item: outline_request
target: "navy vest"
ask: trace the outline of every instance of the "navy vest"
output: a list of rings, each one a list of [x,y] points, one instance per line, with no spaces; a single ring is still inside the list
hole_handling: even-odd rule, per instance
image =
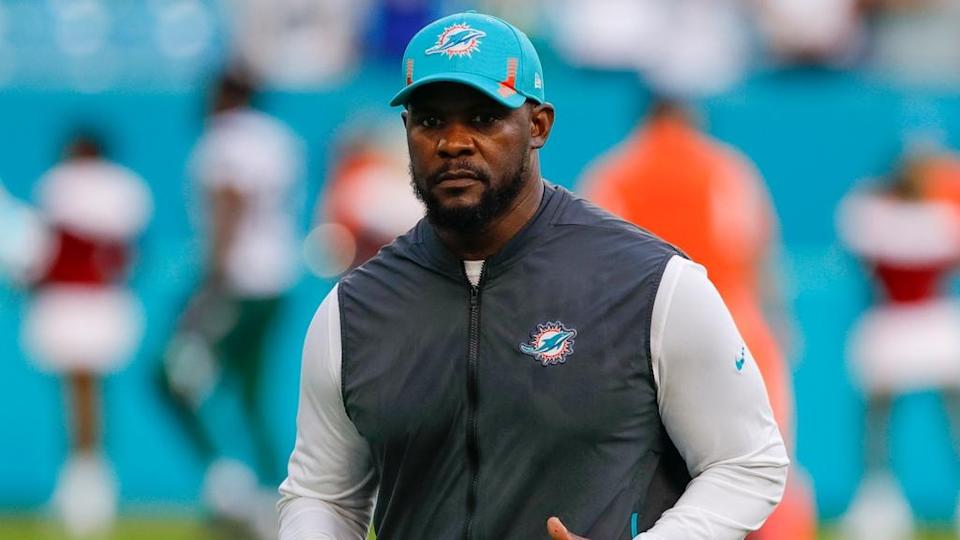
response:
[[[558,515],[572,532],[597,540],[628,538],[650,527],[680,496],[690,476],[660,422],[650,358],[650,326],[654,300],[665,265],[679,251],[652,235],[623,221],[548,183],[537,215],[496,255],[487,260],[479,287],[470,286],[460,262],[440,241],[426,220],[340,281],[339,294],[343,343],[342,392],[347,413],[370,446],[380,486],[373,524],[380,540],[546,538],[546,518]]]

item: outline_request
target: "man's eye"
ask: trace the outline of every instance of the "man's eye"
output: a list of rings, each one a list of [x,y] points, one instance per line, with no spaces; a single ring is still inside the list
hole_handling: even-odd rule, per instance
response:
[[[434,116],[429,116],[421,119],[420,123],[423,127],[432,128],[440,126],[440,119]]]
[[[501,119],[500,117],[494,114],[490,113],[482,113],[475,116],[473,120],[475,124],[485,125],[489,125],[494,123]]]

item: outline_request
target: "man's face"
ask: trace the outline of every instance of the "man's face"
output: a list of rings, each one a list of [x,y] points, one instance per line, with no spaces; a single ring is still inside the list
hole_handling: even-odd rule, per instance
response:
[[[529,106],[512,109],[505,107],[482,93],[462,84],[436,83],[417,90],[411,97],[404,115],[409,150],[412,181],[416,194],[426,205],[428,219],[436,226],[466,232],[484,230],[491,221],[507,211],[527,181],[531,146],[531,123]]]

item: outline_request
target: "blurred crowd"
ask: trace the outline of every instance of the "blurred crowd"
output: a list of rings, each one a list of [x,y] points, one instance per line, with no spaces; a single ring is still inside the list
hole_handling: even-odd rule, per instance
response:
[[[655,86],[694,95],[724,89],[753,69],[789,64],[819,65],[835,68],[863,67],[916,83],[937,84],[956,82],[960,50],[955,43],[955,30],[960,20],[960,3],[956,0],[249,0],[147,0],[121,3],[98,0],[4,0],[0,5],[0,84],[59,85],[90,91],[119,85],[186,86],[197,83],[197,76],[228,57],[245,62],[259,78],[274,87],[302,89],[335,85],[368,62],[396,60],[413,31],[442,14],[471,9],[509,18],[540,45],[547,45],[574,65],[642,72]]]
[[[271,368],[265,342],[304,265],[317,277],[331,279],[361,264],[423,216],[411,190],[403,129],[395,115],[353,114],[330,148],[310,148],[292,128],[257,107],[261,89],[329,91],[372,62],[396,63],[412,32],[441,14],[471,8],[508,18],[564,64],[590,70],[635,72],[656,98],[625,140],[596,159],[575,186],[583,196],[675,244],[708,269],[762,370],[781,430],[792,448],[796,441],[791,342],[798,338],[782,293],[776,261],[781,248],[777,211],[759,169],[745,152],[707,134],[691,103],[734,86],[751,72],[792,66],[867,71],[916,88],[938,85],[960,86],[960,0],[149,0],[121,3],[98,0],[0,0],[0,87],[55,87],[87,92],[122,87],[194,88],[223,71],[208,90],[204,130],[184,168],[202,198],[199,235],[204,246],[197,285],[184,300],[157,363],[156,389],[206,469],[202,497],[224,538],[275,536],[272,509],[278,466],[261,405],[263,372]],[[137,239],[150,225],[153,205],[149,183],[113,159],[106,125],[67,125],[60,161],[35,182],[32,197],[16,198],[0,190],[0,273],[29,294],[20,339],[38,370],[63,376],[70,451],[49,501],[72,536],[89,537],[110,528],[116,512],[119,486],[101,442],[102,377],[124,368],[141,342],[144,306],[128,285],[137,263]],[[842,522],[850,539],[908,539],[914,527],[912,514],[890,466],[888,426],[893,399],[919,389],[942,393],[960,455],[960,304],[947,285],[960,263],[960,156],[941,142],[905,138],[897,166],[881,177],[862,180],[836,209],[838,236],[874,282],[871,305],[850,331],[849,372],[866,399],[865,476]],[[250,464],[226,457],[209,434],[209,419],[198,413],[215,387],[230,384],[239,399],[254,453]],[[817,516],[810,479],[797,463],[784,502],[757,538],[800,540],[816,537]],[[309,152],[332,156],[307,229],[296,222]]]

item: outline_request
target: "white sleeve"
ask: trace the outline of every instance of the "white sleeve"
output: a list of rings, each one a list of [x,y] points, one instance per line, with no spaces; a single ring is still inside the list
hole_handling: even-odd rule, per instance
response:
[[[674,507],[664,513],[652,529],[636,537],[640,540],[712,540],[739,539],[760,527],[782,497],[789,462],[782,438],[774,419],[761,375],[718,292],[707,278],[704,267],[675,256],[667,265],[655,300],[651,331],[651,352],[660,414],[668,434],[685,461],[692,479]]]
[[[280,517],[279,540],[318,540],[365,539],[369,525],[376,489],[376,478],[369,447],[345,412],[340,385],[342,356],[338,297],[336,286],[321,304],[308,330],[303,352],[296,443],[288,465],[288,476],[279,488],[282,498],[278,505]]]

